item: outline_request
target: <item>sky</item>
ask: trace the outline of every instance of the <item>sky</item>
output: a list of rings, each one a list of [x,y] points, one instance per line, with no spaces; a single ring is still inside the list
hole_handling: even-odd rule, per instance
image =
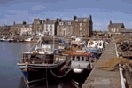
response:
[[[132,0],[0,0],[0,25],[12,25],[14,21],[17,23],[22,23],[23,21],[27,21],[27,23],[32,23],[34,19],[38,18],[39,19],[43,20],[47,18],[51,19],[55,19],[59,18],[63,20],[73,20],[73,16],[75,15],[78,17],[89,17],[89,15],[92,15],[93,25],[93,29],[96,30],[107,30],[108,25],[110,20],[112,20],[113,23],[124,23],[126,28],[131,28],[132,30]]]

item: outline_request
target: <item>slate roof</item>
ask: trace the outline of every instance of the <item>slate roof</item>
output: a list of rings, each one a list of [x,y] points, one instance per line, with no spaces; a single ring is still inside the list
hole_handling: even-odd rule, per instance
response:
[[[73,20],[60,20],[62,21],[58,21],[60,22],[58,23],[63,22],[64,25],[70,25],[72,24]],[[69,23],[70,23],[71,24],[69,24]]]
[[[77,18],[78,21],[85,21],[83,20],[89,21],[91,19],[89,18]]]
[[[112,23],[108,25],[108,28],[124,28],[124,24],[122,23]]]
[[[49,24],[53,24],[57,21],[55,20],[53,20],[47,19],[42,22],[44,23]]]

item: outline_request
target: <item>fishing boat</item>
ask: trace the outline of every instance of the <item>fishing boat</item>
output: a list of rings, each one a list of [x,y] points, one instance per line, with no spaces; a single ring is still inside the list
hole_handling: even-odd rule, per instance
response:
[[[0,39],[1,43],[2,42],[6,39],[3,37],[1,38]]]
[[[105,47],[105,42],[102,40],[89,40],[87,46],[89,48],[97,48],[101,50],[102,51]]]
[[[2,42],[9,42],[9,39],[6,37],[2,37],[0,40]]]
[[[92,66],[91,61],[91,57],[90,59],[91,53],[89,52],[84,51],[80,50],[76,50],[78,51],[67,51],[64,53],[68,55],[70,60],[71,60],[70,68],[72,69],[74,73],[82,73],[84,69],[85,70],[86,69],[87,70],[92,68],[91,64]]]
[[[59,38],[58,41],[58,50],[63,51],[66,49],[67,49],[71,46],[68,45],[70,44],[69,40],[68,40],[64,38]]]
[[[97,60],[102,53],[105,47],[105,42],[102,40],[89,40],[87,46],[85,47],[86,51],[93,53],[92,57],[93,55],[93,58],[97,58]]]
[[[30,37],[28,38],[27,38],[23,41],[27,42],[31,42],[33,38],[34,37]]]
[[[3,42],[13,42],[14,40],[13,35],[9,37],[2,36],[4,37],[0,38],[0,41]]]
[[[63,51],[63,55],[64,54],[68,56],[68,59],[70,59],[69,69],[71,69],[70,73],[69,73],[71,78],[72,78],[73,81],[74,79],[74,83],[80,84],[79,85],[83,83],[86,78],[89,74],[90,70],[93,68],[94,64],[94,58],[90,57],[94,54],[91,52],[86,51],[85,46],[86,48],[86,44],[85,41],[81,40],[83,39],[78,38],[76,39],[75,39],[71,41],[70,50],[67,50]]]
[[[66,56],[61,55],[57,53],[58,54],[54,53],[53,46],[50,44],[46,44],[43,42],[42,42],[38,44],[37,43],[36,47],[32,50],[28,52],[22,52],[22,57],[21,59],[17,64],[21,70],[24,75],[25,80],[27,84],[33,83],[36,82],[43,80],[49,81],[53,81],[53,79],[59,77],[63,77],[64,74],[61,73],[65,73],[61,69],[65,64],[66,60]]]
[[[86,51],[85,46],[86,48],[85,44],[86,46],[85,41],[82,41],[82,39],[78,37],[78,38],[75,39],[71,41],[70,50],[66,50],[62,53],[68,54],[66,55],[70,57],[69,58],[71,61],[70,68],[73,69],[74,73],[80,73],[85,69],[90,69],[90,58],[92,54],[91,52]]]

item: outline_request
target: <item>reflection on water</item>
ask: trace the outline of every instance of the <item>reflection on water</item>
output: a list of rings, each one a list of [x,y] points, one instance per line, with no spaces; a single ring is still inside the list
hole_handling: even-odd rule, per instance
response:
[[[35,83],[30,85],[27,85],[26,82],[25,82],[23,77],[21,77],[19,88],[81,88],[81,84],[85,82],[84,81],[87,77],[90,71],[89,69],[89,71],[87,70],[88,71],[84,70],[83,74],[74,74],[76,73],[73,74],[72,70],[71,73],[68,75],[62,78],[57,78],[59,79],[54,80],[54,83],[48,83],[48,85],[46,85],[46,81],[44,80],[40,82]],[[77,82],[79,79],[79,83]]]
[[[67,81],[57,84],[47,85],[46,87],[45,82],[46,81],[42,81],[31,85],[27,85],[25,82],[23,77],[21,77],[19,88],[77,88],[70,82],[72,81]],[[56,80],[55,79],[55,81],[56,81]]]
[[[25,82],[23,77],[21,77],[20,81],[19,88],[27,88],[27,86]]]

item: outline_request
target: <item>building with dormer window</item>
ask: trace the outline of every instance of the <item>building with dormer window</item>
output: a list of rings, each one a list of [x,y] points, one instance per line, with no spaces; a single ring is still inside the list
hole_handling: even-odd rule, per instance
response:
[[[81,37],[79,36],[84,37],[88,37],[92,36],[93,32],[92,34],[93,30],[93,24],[91,15],[87,18],[88,17],[84,18],[79,18],[76,16],[75,15],[73,20],[60,20],[62,19],[52,20],[48,19],[44,20],[34,19],[33,26],[33,33],[35,33],[39,32],[44,35],[49,36],[63,36],[61,37],[65,36],[67,37],[74,36]]]
[[[108,26],[108,34],[111,35],[117,35],[121,34],[121,31],[125,29],[124,23],[112,23],[112,22],[111,20]]]
[[[47,19],[43,21],[43,27],[44,29],[42,34],[48,36],[53,36],[57,34],[56,32],[57,28],[56,30],[57,23],[56,25],[56,20],[53,20]]]
[[[76,16],[74,16],[73,27],[73,35],[76,36],[88,37],[92,36],[93,26],[93,24],[91,15],[87,18],[79,18]]]
[[[57,36],[64,36],[68,37],[72,36],[72,30],[73,32],[72,25],[72,20],[62,20],[58,19],[60,20],[57,19],[58,24],[57,27]]]

